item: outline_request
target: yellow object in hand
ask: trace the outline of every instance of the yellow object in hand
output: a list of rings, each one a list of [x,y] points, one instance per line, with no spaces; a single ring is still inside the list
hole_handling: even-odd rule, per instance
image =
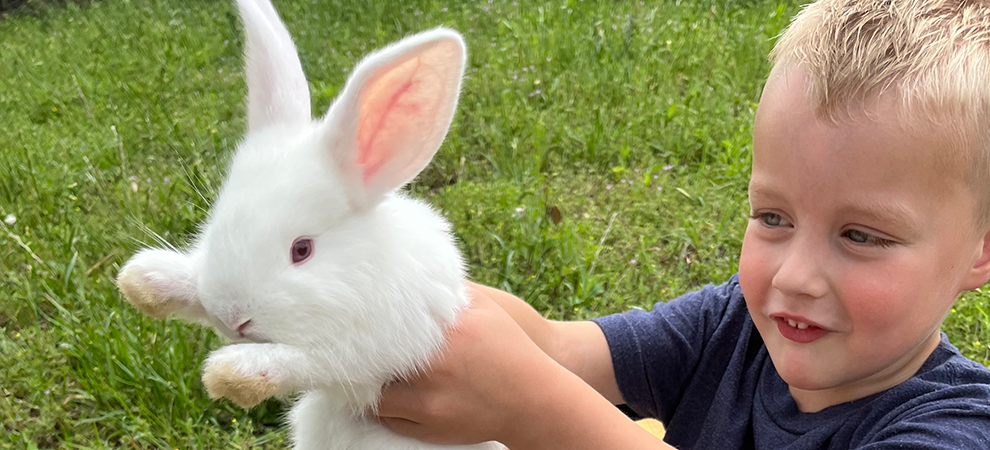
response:
[[[652,434],[661,439],[665,436],[665,429],[662,423],[654,419],[643,419],[636,422],[639,426],[650,432]]]

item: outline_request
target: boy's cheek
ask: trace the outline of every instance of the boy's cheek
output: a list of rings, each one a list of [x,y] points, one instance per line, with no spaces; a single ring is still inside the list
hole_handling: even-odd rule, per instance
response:
[[[893,299],[899,296],[890,289],[880,289],[872,288],[871,283],[864,283],[864,286],[846,286],[846,292],[841,293],[843,311],[845,317],[840,317],[840,323],[845,322],[842,327],[843,331],[853,333],[857,336],[884,336],[891,337],[891,333],[897,334],[895,330],[908,324],[904,316],[911,313],[905,311],[905,305]]]
[[[925,284],[933,281],[911,265],[893,262],[877,267],[850,265],[843,271],[835,274],[838,282],[831,283],[836,291],[833,295],[839,299],[848,317],[856,328],[880,331],[901,327],[924,320],[936,307],[937,300],[931,298],[937,290]]]
[[[755,304],[761,303],[771,283],[772,277],[772,256],[753,234],[751,229],[747,228],[740,256],[739,275],[739,281],[746,301],[751,310]]]

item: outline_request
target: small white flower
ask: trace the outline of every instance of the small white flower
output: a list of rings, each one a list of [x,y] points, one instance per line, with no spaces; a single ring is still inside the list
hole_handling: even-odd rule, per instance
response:
[[[8,225],[14,225],[17,221],[16,217],[12,214],[9,214],[5,217],[4,222]]]

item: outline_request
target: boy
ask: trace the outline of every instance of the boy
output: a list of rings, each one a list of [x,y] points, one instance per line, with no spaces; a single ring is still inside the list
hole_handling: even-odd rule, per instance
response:
[[[584,322],[548,322],[518,299],[489,288],[473,286],[475,303],[450,334],[450,348],[428,375],[386,388],[379,413],[383,423],[400,433],[444,444],[499,440],[514,450],[530,449],[751,448],[990,449],[990,370],[961,356],[938,330],[958,293],[982,286],[990,276],[990,4],[979,0],[821,0],[802,11],[779,41],[755,122],[750,200],[753,213],[743,243],[739,273],[722,286],[709,286],[647,312],[635,311]],[[666,445],[647,434],[610,405],[624,402],[641,415],[660,418],[667,427]]]

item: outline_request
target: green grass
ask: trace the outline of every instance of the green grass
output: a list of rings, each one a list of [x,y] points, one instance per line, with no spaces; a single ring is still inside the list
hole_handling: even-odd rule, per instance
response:
[[[772,0],[635,2],[415,1],[401,3],[309,0],[276,3],[300,49],[318,111],[326,109],[361,56],[408,33],[444,24],[465,33],[471,64],[453,129],[433,164],[411,188],[444,210],[453,223],[476,280],[517,293],[552,318],[578,319],[653,304],[735,273],[745,222],[751,127],[772,40],[797,9],[797,2]],[[37,2],[0,20],[0,219],[15,218],[0,225],[0,391],[1,448],[283,448],[286,442],[278,421],[284,405],[274,399],[250,411],[208,400],[197,376],[204,355],[222,342],[207,330],[173,321],[151,321],[127,306],[113,286],[114,275],[128,256],[147,242],[187,243],[217,190],[225,163],[244,130],[240,25],[228,1],[180,0],[139,1],[105,0],[47,6]],[[990,297],[983,291],[963,295],[944,328],[968,357],[990,365]],[[560,211],[559,224],[548,211]]]

